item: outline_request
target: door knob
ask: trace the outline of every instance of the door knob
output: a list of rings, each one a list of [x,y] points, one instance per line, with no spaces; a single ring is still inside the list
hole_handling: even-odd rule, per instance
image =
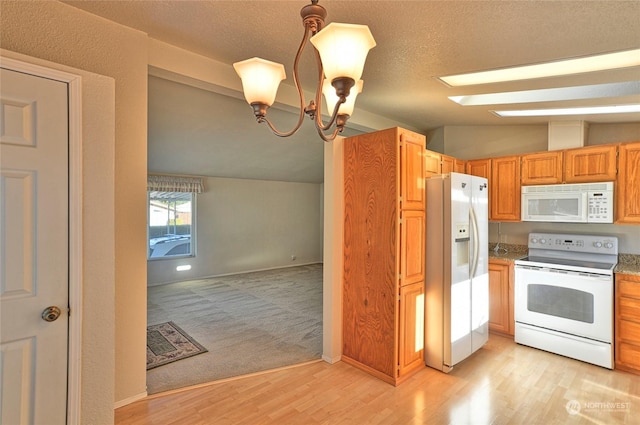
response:
[[[61,313],[61,309],[56,306],[50,306],[43,310],[42,315],[42,319],[48,322],[52,322],[58,319]]]

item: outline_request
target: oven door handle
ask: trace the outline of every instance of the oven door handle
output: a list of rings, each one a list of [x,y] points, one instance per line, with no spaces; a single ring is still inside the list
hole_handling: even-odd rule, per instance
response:
[[[477,218],[475,211],[472,206],[469,210],[470,220],[473,233],[473,252],[472,263],[470,271],[470,278],[473,278],[475,275],[477,270],[479,259],[479,232]]]

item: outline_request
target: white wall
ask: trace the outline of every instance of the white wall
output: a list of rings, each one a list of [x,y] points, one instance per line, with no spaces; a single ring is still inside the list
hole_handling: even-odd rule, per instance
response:
[[[148,260],[148,285],[203,277],[322,262],[322,184],[317,184],[208,177],[205,182],[206,192],[197,195],[196,204],[196,257],[178,259]],[[181,264],[191,264],[191,270],[178,272],[174,269]],[[292,254],[297,259],[291,260]]]
[[[342,352],[342,318],[343,256],[344,208],[344,160],[343,137],[339,136],[333,142],[324,144],[324,215],[323,236],[324,240],[323,289],[323,353],[322,358],[329,363],[334,363],[340,360]]]

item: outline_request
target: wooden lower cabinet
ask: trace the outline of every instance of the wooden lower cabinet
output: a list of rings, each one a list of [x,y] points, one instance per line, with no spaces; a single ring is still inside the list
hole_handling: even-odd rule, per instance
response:
[[[615,368],[635,373],[640,375],[640,276],[621,274],[616,274],[615,279]]]
[[[514,263],[510,261],[497,259],[489,259],[489,331],[514,336]]]
[[[399,345],[400,347],[398,377],[401,379],[406,376],[415,369],[423,368],[425,364],[424,358],[424,284],[423,282],[400,287],[400,293],[398,310],[400,315]]]

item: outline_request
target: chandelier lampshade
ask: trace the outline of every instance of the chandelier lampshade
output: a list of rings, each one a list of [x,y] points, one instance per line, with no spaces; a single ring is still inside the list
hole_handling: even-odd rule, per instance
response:
[[[269,61],[259,58],[251,58],[234,64],[233,67],[241,78],[245,99],[249,104],[260,103],[270,106],[274,103],[276,95],[280,82],[286,78],[284,66],[281,64]]]
[[[346,102],[340,105],[338,112],[339,115],[343,115],[352,116],[357,95],[362,92],[363,86],[363,80],[358,80],[355,85],[351,90],[349,95],[346,100]],[[336,93],[336,91],[329,80],[325,79],[323,83],[323,93],[327,107],[330,113],[339,100],[339,96]]]
[[[368,27],[364,25],[337,23],[330,23],[309,40],[318,51],[320,55],[326,79],[332,81],[338,78],[347,77],[357,81],[362,77],[365,62],[368,53],[376,44]]]

